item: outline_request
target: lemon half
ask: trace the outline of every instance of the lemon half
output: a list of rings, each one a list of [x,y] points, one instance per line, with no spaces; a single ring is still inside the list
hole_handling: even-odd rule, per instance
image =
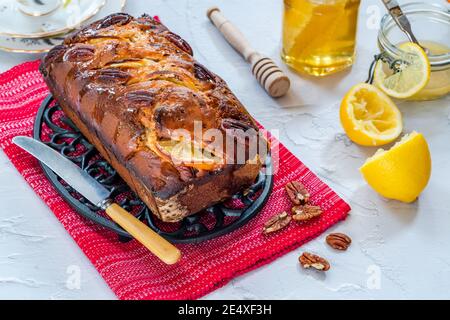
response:
[[[397,107],[391,99],[379,89],[372,85],[364,83],[360,83],[351,88],[345,96],[341,104],[340,113],[340,117],[341,123],[346,133],[351,140],[358,144],[366,146],[380,146],[392,142],[401,134],[403,127],[401,114]]]
[[[368,159],[360,169],[360,171],[367,182],[373,189],[386,198],[393,199],[409,203],[415,200],[427,185],[431,174],[431,158],[428,145],[423,135],[413,131],[411,134],[405,136],[388,151],[381,149],[376,152],[372,157]]]

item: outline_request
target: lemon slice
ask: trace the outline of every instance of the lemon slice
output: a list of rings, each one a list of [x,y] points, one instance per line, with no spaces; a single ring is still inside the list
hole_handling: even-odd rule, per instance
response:
[[[427,185],[431,174],[431,158],[427,142],[421,133],[413,132],[405,136],[389,150],[387,151],[381,149],[376,152],[375,155],[368,159],[360,169],[360,171],[367,182],[373,189],[386,198],[395,199],[404,202],[411,202],[415,200]]]
[[[391,142],[397,138],[401,133],[403,128],[401,114],[397,107],[391,99],[379,89],[372,85],[364,83],[360,83],[351,88],[345,96],[341,104],[340,111],[340,117],[341,123],[348,137],[355,143],[366,146],[380,146]]]
[[[380,60],[377,63],[374,72],[374,84],[387,94],[392,97],[401,99],[408,98],[416,94],[426,87],[430,79],[430,63],[426,54],[422,48],[419,45],[409,42],[399,45],[399,49],[406,53],[401,58],[402,62],[399,68],[399,72],[394,73],[388,68],[387,64]]]
[[[175,164],[181,164],[199,169],[208,170],[212,170],[222,163],[222,159],[216,156],[212,153],[202,148],[196,144],[192,141],[180,140],[182,141],[169,140],[165,141],[159,141],[158,144],[160,149],[171,156],[172,160]]]

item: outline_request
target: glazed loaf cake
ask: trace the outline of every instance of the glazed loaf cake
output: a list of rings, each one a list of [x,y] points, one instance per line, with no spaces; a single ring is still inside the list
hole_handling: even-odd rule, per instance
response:
[[[40,70],[52,94],[59,102],[64,112],[128,184],[162,221],[175,222],[225,199],[252,184],[260,171],[262,159],[257,155],[250,158],[247,139],[235,129],[243,128],[258,131],[254,121],[223,80],[194,60],[192,50],[186,41],[170,31],[161,23],[146,15],[138,18],[119,12],[96,22],[68,36],[62,45],[55,46],[43,59]],[[247,157],[243,163],[236,163],[236,158],[229,154],[230,147],[221,153],[208,149],[204,138],[195,144],[198,132],[203,133],[210,129],[215,129],[232,138],[235,144],[244,146]],[[195,157],[187,158],[186,153],[193,154],[198,150],[208,155],[200,161]],[[190,134],[191,142],[184,136],[178,137],[173,133],[180,129]],[[200,131],[194,129],[200,124]]]

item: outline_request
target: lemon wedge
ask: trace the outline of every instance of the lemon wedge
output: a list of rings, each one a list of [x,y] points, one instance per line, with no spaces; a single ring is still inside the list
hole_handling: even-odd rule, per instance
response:
[[[391,71],[386,63],[380,60],[377,63],[374,72],[374,84],[390,96],[396,98],[403,99],[411,97],[415,95],[425,88],[430,80],[430,74],[431,72],[429,59],[423,49],[418,45],[410,42],[406,42],[398,46],[404,53],[400,59],[402,62],[399,67],[399,71],[395,73]]]
[[[401,133],[403,128],[402,121],[402,117],[400,111],[391,99],[379,89],[372,85],[365,83],[360,83],[350,89],[342,101],[340,109],[340,118],[342,126],[350,139],[355,143],[366,146],[380,146],[394,141]]]
[[[381,149],[376,152],[372,157],[368,159],[360,169],[360,171],[367,182],[373,189],[386,198],[393,199],[409,203],[415,200],[427,185],[431,174],[431,158],[428,145],[423,135],[413,131],[411,134],[405,136],[388,151]]]

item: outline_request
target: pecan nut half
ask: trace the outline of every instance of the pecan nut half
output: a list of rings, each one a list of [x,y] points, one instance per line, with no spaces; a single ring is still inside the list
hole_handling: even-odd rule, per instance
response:
[[[286,212],[282,212],[282,213],[276,215],[271,218],[264,224],[263,231],[264,234],[269,234],[275,232],[284,228],[289,224],[291,220],[291,216]]]
[[[97,29],[100,29],[109,27],[114,25],[118,25],[120,26],[128,24],[132,19],[133,18],[129,15],[125,13],[116,13],[110,15],[106,17],[98,24]]]
[[[140,105],[152,105],[155,99],[155,94],[152,92],[148,90],[137,90],[133,91],[130,91],[125,94],[124,97],[125,100],[130,103]]]
[[[292,218],[296,221],[307,221],[319,216],[323,213],[320,207],[318,206],[306,205],[302,205],[304,206],[294,206],[292,209],[293,216]]]
[[[178,35],[169,31],[165,36],[166,40],[167,39],[179,48],[185,52],[192,56],[193,55],[193,51],[189,44],[182,38]]]
[[[333,248],[339,250],[347,250],[351,243],[351,238],[348,236],[342,233],[331,233],[326,237],[326,241],[328,245],[329,245]]]
[[[85,62],[93,59],[95,55],[95,47],[88,45],[78,45],[67,51],[64,56],[64,60],[66,60],[72,62]]]
[[[288,183],[287,183],[285,187],[287,193],[289,197],[293,204],[298,205],[303,205],[307,203],[308,203],[310,196],[309,192],[306,189],[303,184],[298,181],[292,181]]]
[[[226,118],[221,120],[221,128],[224,130],[230,130],[234,131],[239,130],[245,132],[248,130],[253,129],[253,127],[247,123],[243,122],[245,121],[230,118]]]
[[[203,81],[208,81],[212,83],[216,82],[215,81],[215,78],[213,74],[202,65],[198,63],[194,63],[194,73],[196,78]]]
[[[103,69],[98,71],[98,75],[97,78],[100,82],[105,83],[118,83],[123,84],[127,82],[131,77],[131,75],[127,72],[112,68],[113,69]]]
[[[303,268],[308,269],[306,268],[311,268],[311,267],[320,271],[326,271],[330,269],[330,265],[328,261],[325,259],[317,255],[311,253],[305,252],[299,257],[299,261]]]
[[[47,64],[53,63],[56,60],[61,60],[59,59],[63,56],[67,49],[67,46],[65,45],[57,45],[51,49],[47,54],[44,59],[44,62]]]

